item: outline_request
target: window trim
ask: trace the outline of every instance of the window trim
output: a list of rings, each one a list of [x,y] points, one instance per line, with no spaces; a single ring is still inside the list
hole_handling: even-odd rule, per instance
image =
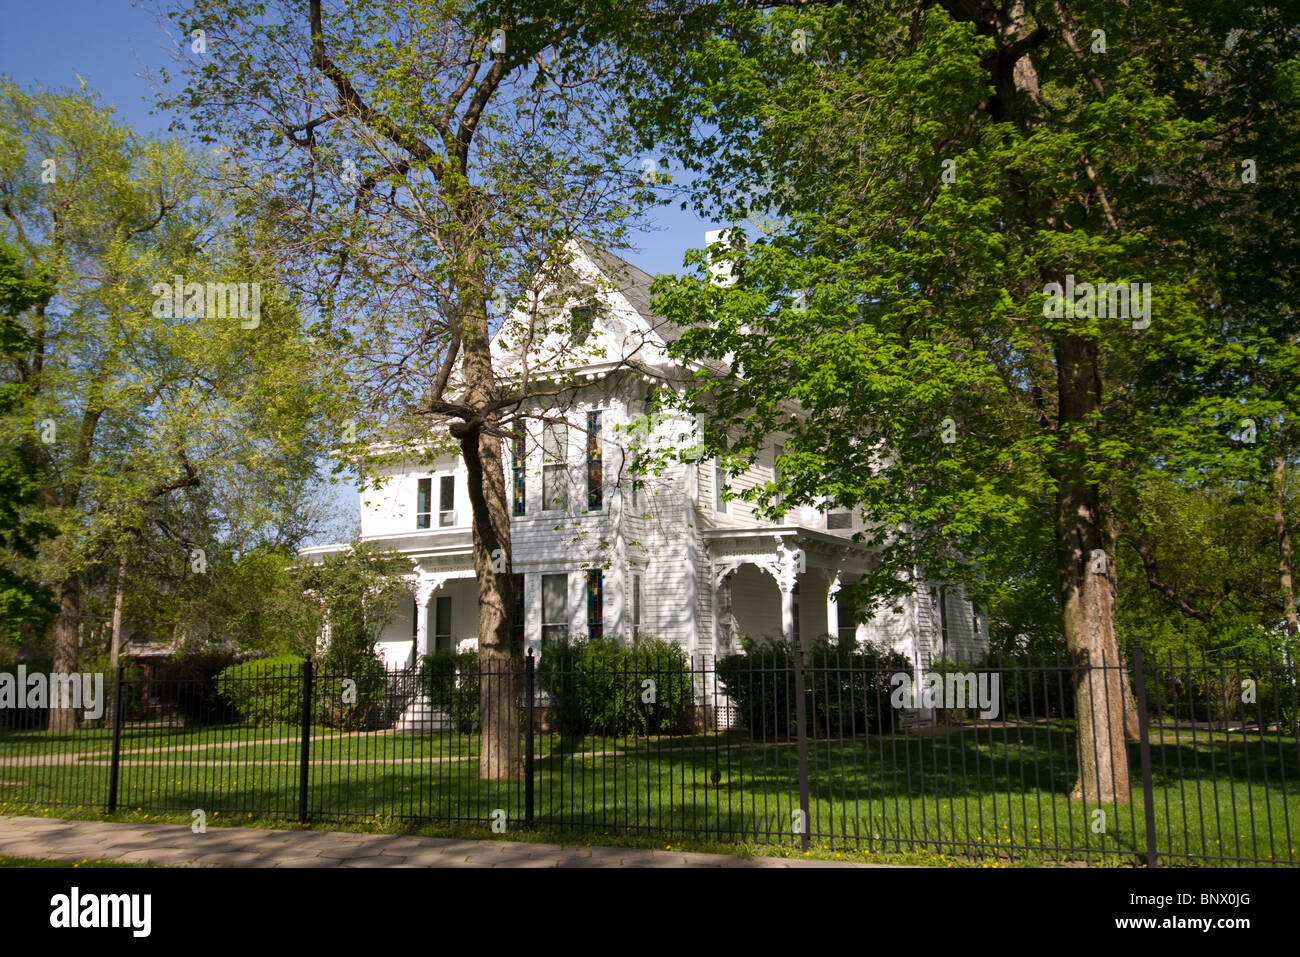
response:
[[[569,620],[569,572],[559,572],[541,575],[542,593],[542,616],[541,643],[544,648],[547,641],[548,633],[562,628],[563,636],[567,636],[571,628],[571,624]],[[548,620],[547,607],[547,580],[559,579],[563,580],[563,605],[561,610],[562,620],[554,621]]]
[[[568,452],[568,434],[569,428],[567,423],[545,422],[543,429],[543,446],[542,511],[567,512],[569,507],[569,496],[567,466]],[[558,441],[550,441],[551,446],[558,445],[558,457],[548,447],[548,436],[558,436]],[[557,481],[561,494],[557,496],[548,494],[548,484],[550,493],[556,490],[553,483]]]
[[[432,476],[417,479],[416,526],[417,530],[431,528],[432,514]],[[421,511],[421,505],[425,507]]]

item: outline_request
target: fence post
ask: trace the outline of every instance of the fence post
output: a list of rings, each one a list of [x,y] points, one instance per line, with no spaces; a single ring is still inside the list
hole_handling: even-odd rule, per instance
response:
[[[1141,638],[1135,635],[1134,644],[1135,690],[1138,713],[1141,762],[1143,785],[1144,812],[1148,867],[1153,868],[1157,867],[1157,857],[1154,800],[1149,733],[1149,726],[1144,669],[1144,659]]]
[[[525,720],[525,749],[524,754],[525,798],[525,828],[532,828],[534,821],[534,744],[535,666],[533,649],[529,647],[525,664],[525,697],[526,701]]]
[[[305,824],[307,819],[309,768],[310,734],[312,707],[313,664],[309,656],[304,663],[302,673],[303,686],[302,691],[303,696],[299,794],[298,819],[300,824]]]
[[[794,642],[795,687],[799,790],[801,815],[802,819],[801,850],[808,851],[810,847],[810,812],[807,726],[804,667],[800,640],[796,635]]]
[[[118,800],[121,734],[123,720],[124,668],[120,663],[116,669],[113,705],[113,726],[108,803],[108,813],[116,812]]]

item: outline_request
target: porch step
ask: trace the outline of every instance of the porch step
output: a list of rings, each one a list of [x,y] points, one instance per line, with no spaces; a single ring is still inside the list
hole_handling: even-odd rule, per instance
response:
[[[448,730],[452,725],[446,711],[433,708],[425,695],[419,694],[405,709],[393,726],[395,732],[420,732]]]

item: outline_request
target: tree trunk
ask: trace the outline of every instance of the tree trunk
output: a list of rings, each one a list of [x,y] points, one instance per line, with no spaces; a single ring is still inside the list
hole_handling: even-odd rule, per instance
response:
[[[1139,741],[1141,733],[1136,701],[1126,667],[1121,667],[1119,672],[1122,686],[1121,691],[1124,704],[1124,726],[1127,739],[1131,741]],[[1107,576],[1110,593],[1110,601],[1112,608],[1116,607],[1118,590],[1118,536],[1111,522],[1107,528]]]
[[[516,647],[512,622],[512,590],[510,517],[501,442],[494,415],[481,424],[469,423],[451,428],[466,461],[469,493],[473,517],[473,559],[478,585],[479,606],[478,655],[481,672],[479,778],[484,779],[521,778],[523,771],[519,698],[522,646]],[[480,263],[472,252],[464,273],[473,278],[465,288],[467,307],[459,320],[464,353],[465,399],[470,408],[481,408],[492,399],[495,385],[492,373],[485,290]]]
[[[72,674],[78,668],[81,608],[80,582],[73,576],[62,582],[57,588],[60,604],[55,626],[52,671],[57,674]],[[50,693],[47,730],[54,732],[74,731],[77,727],[77,711],[56,698]]]
[[[111,674],[108,679],[113,682],[113,688],[117,689],[116,678],[120,661],[122,614],[126,568],[126,559],[124,554],[119,562],[110,639],[110,666]],[[115,690],[105,714],[107,725],[111,727],[114,722],[114,711],[118,704]]]
[[[478,584],[479,608],[479,660],[482,676],[480,688],[481,733],[479,778],[516,778],[522,775],[520,740],[521,728],[518,695],[518,667],[523,648],[516,648],[512,623],[513,593],[510,569],[510,528],[499,437],[483,431],[462,440],[462,450],[467,463],[474,532],[473,558]]]
[[[1126,744],[1123,670],[1114,629],[1114,594],[1110,578],[1111,556],[1107,554],[1099,489],[1087,478],[1081,450],[1066,448],[1057,494],[1058,567],[1060,578],[1064,632],[1073,663],[1079,764],[1079,778],[1071,797],[1099,803],[1131,803]],[[1101,388],[1095,345],[1066,334],[1057,347],[1061,431],[1083,429],[1100,404]],[[1102,555],[1106,564],[1103,570],[1098,563]]]
[[[1279,568],[1281,589],[1285,609],[1288,637],[1293,638],[1300,630],[1300,623],[1297,619],[1293,574],[1291,541],[1285,511],[1285,458],[1279,454],[1273,460],[1273,476],[1275,503],[1274,520],[1276,537],[1279,544]]]

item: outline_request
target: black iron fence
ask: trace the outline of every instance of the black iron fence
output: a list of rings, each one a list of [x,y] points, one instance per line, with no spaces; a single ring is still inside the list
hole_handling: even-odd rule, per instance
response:
[[[919,668],[834,654],[735,657],[652,667],[573,667],[440,663],[436,667],[341,674],[307,665],[257,669],[215,680],[107,676],[101,702],[80,701],[82,720],[74,731],[47,731],[47,703],[30,693],[0,710],[0,811],[66,806],[189,814],[209,822],[263,818],[309,821],[460,823],[507,833],[525,828],[790,844],[796,847],[1047,862],[1290,865],[1300,863],[1300,745],[1296,670],[1283,661],[1142,660],[1140,650],[1131,669],[1101,661],[1077,694],[1078,670],[1068,661],[1003,660]],[[1123,713],[1094,706],[1112,688],[1130,703]],[[1085,759],[1101,741],[1120,742],[1095,769]]]

